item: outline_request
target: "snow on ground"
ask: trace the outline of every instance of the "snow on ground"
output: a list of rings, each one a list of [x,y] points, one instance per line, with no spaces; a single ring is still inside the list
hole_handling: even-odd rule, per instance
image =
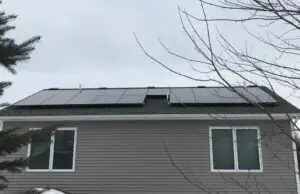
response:
[[[65,194],[63,192],[52,189],[51,189],[49,190],[48,190],[42,193],[43,194]]]
[[[40,192],[40,194],[65,194],[65,193],[54,189],[50,189],[40,188],[36,188],[32,190]]]

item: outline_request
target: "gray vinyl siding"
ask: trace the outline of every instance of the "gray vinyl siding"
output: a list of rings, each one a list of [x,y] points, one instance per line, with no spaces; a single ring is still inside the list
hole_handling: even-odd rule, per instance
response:
[[[285,136],[269,121],[240,121],[236,122],[222,121],[154,121],[120,122],[71,122],[59,123],[63,126],[70,127],[77,127],[77,140],[75,172],[26,172],[19,174],[10,174],[8,177],[10,181],[9,188],[1,193],[15,194],[33,187],[51,186],[63,189],[75,194],[131,194],[135,193],[144,194],[171,194],[176,193],[183,194],[216,193],[297,193],[294,169],[294,164],[291,141]],[[263,173],[216,173],[210,172],[209,126],[231,126],[259,126],[263,137],[262,149],[263,161]],[[28,122],[26,123],[4,123],[5,128],[20,126],[25,130],[31,127],[42,127],[58,123]],[[289,123],[282,121],[278,124],[289,130]],[[17,156],[26,156],[28,148],[24,148]],[[184,175],[174,168],[170,159],[174,162]],[[167,149],[172,157],[168,158],[163,142],[165,142]]]

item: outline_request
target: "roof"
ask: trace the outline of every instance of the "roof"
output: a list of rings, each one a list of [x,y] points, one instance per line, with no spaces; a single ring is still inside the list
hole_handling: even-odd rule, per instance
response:
[[[63,89],[53,88],[40,91],[0,111],[0,116],[47,116],[70,115],[121,115],[144,114],[259,114],[264,113],[261,109],[251,104],[236,94],[223,87],[142,87],[140,88],[75,88]],[[259,98],[253,98],[248,95],[249,100],[254,101],[258,99],[257,103],[270,113],[300,113],[299,109],[267,88],[260,86],[252,86],[250,87],[235,87],[238,91],[246,90],[258,95]],[[215,91],[214,95],[211,94],[211,91]],[[224,96],[218,94],[224,94]]]

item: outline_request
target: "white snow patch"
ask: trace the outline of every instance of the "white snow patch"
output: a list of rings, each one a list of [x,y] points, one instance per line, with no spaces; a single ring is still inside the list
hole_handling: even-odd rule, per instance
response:
[[[43,188],[36,188],[32,190],[36,191],[45,191],[45,189]]]
[[[43,194],[65,194],[63,192],[52,189],[51,189],[49,190],[48,190],[42,193]]]

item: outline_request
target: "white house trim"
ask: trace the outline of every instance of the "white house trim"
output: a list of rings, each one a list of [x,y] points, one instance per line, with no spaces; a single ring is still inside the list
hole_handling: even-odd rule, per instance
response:
[[[123,121],[138,120],[270,120],[271,118],[266,114],[139,114],[137,115],[73,115],[51,116],[0,116],[0,121],[36,121],[34,122],[41,121],[110,121],[125,120]],[[291,114],[282,113],[278,114],[271,114],[274,120],[285,120],[291,117],[299,117],[300,114]]]

